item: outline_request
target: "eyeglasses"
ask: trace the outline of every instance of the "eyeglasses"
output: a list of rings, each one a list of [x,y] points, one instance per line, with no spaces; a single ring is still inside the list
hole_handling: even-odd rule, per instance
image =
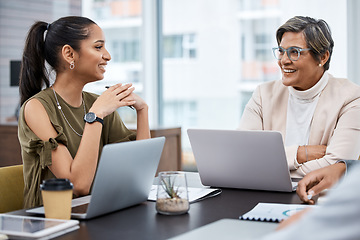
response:
[[[308,48],[304,49],[297,47],[291,47],[287,49],[285,49],[279,46],[280,47],[276,47],[272,48],[274,56],[277,60],[281,60],[285,53],[286,52],[288,57],[293,61],[297,61],[298,60],[300,56],[302,51],[307,51],[312,49]]]

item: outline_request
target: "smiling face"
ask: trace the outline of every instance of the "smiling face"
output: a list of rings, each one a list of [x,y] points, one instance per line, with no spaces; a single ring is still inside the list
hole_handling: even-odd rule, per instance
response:
[[[79,76],[87,82],[91,82],[103,79],[107,62],[111,60],[111,56],[105,47],[105,38],[103,32],[100,27],[94,24],[94,25],[89,26],[89,30],[90,34],[88,38],[82,41],[80,46],[80,50],[78,53],[77,59],[75,59],[75,69]]]
[[[282,74],[282,81],[285,86],[291,86],[298,90],[306,90],[310,88],[316,84],[320,79],[325,69],[318,64],[322,63],[317,61],[312,56],[310,51],[302,51],[300,56],[297,61],[292,61],[286,54],[278,61]],[[304,49],[309,48],[306,44],[305,38],[302,32],[297,33],[293,32],[285,32],[282,37],[281,41],[279,45],[280,46],[285,49],[292,47],[296,47]]]

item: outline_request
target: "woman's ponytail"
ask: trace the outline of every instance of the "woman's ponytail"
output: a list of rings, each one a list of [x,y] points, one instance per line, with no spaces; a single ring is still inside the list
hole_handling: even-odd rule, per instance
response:
[[[41,21],[37,21],[30,29],[26,41],[23,53],[22,61],[21,65],[19,85],[20,97],[21,105],[28,99],[34,95],[42,90],[43,86],[49,87],[50,83],[46,72],[45,65],[45,44],[44,33],[47,29],[48,24]]]

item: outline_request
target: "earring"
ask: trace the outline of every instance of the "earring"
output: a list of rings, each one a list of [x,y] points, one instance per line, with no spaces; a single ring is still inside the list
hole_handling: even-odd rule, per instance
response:
[[[71,70],[74,69],[75,65],[74,66],[74,61],[70,63],[70,68]]]
[[[317,66],[321,67],[323,65],[321,63]]]

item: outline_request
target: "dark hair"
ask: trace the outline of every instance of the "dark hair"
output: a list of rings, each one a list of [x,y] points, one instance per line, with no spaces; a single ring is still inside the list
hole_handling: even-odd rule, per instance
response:
[[[41,91],[44,86],[49,87],[50,85],[48,74],[45,67],[45,60],[57,73],[60,69],[60,63],[59,59],[61,50],[64,45],[68,44],[76,51],[80,50],[80,41],[86,39],[90,36],[89,26],[96,23],[89,19],[84,17],[74,16],[70,16],[61,18],[50,24],[42,21],[39,21],[33,24],[28,33],[23,53],[20,74],[19,88],[21,105],[28,99],[37,93]],[[46,32],[44,37],[45,30]]]
[[[329,26],[324,20],[320,19],[317,20],[311,17],[295,16],[279,27],[276,33],[276,37],[278,45],[280,44],[282,37],[285,32],[303,32],[307,46],[307,47],[311,49],[311,53],[314,58],[315,59],[320,62],[322,56],[329,50],[329,57],[328,61],[324,65],[324,69],[328,70],[333,49],[334,45],[334,42],[331,35],[331,31]]]

